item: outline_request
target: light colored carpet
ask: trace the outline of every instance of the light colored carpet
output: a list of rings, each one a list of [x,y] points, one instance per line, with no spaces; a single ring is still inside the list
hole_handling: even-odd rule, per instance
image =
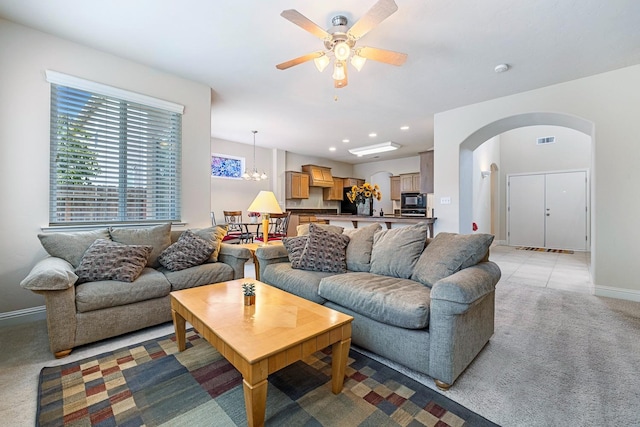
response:
[[[496,323],[494,336],[473,363],[458,379],[451,389],[443,394],[490,420],[503,426],[640,426],[640,303],[625,301],[545,288],[529,287],[501,280],[496,291]],[[430,387],[436,388],[429,377],[399,369]]]

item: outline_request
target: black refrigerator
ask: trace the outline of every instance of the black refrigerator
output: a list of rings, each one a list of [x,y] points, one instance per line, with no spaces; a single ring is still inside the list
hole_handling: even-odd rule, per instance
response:
[[[340,213],[343,214],[353,214],[353,215],[357,214],[357,208],[355,204],[355,203],[350,202],[347,196],[347,191],[348,193],[351,189],[349,188],[344,188],[343,191],[343,199],[341,202],[341,208]]]

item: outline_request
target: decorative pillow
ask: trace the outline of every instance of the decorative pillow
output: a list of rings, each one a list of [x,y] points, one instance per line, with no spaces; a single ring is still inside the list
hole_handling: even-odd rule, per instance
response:
[[[75,272],[78,277],[78,284],[85,282],[105,280],[113,280],[127,282],[132,282],[139,276],[146,265],[152,250],[152,246],[130,245],[126,245],[108,240],[104,239],[98,239],[88,248]]]
[[[349,236],[350,240],[346,250],[346,257],[347,269],[351,271],[366,272],[370,270],[371,255],[372,251],[374,234],[382,229],[380,224],[376,223],[359,229],[345,229],[342,233]]]
[[[193,233],[202,238],[210,242],[213,248],[213,253],[212,251],[207,262],[218,262],[218,255],[220,251],[221,244],[223,240],[227,233],[227,225],[225,224],[202,229],[198,229],[192,230]]]
[[[306,270],[328,272],[342,273],[346,272],[346,248],[349,242],[349,237],[343,234],[339,234],[324,230],[312,222],[309,228],[310,232],[308,236],[308,240],[306,244],[300,260],[300,269]]]
[[[411,277],[414,266],[424,249],[426,244],[428,229],[427,223],[419,223],[410,226],[380,231],[374,234],[370,270],[371,273],[394,277],[407,279]]]
[[[195,234],[190,230],[186,230],[180,237],[178,241],[172,244],[163,251],[158,258],[159,263],[171,271],[178,271],[201,264],[208,259],[214,250],[214,247],[210,241]]]
[[[313,223],[318,227],[326,231],[329,231],[334,233],[339,234],[343,233],[344,228],[340,226],[333,225],[320,223]],[[299,225],[295,228],[298,236],[304,235],[308,235],[310,231],[310,223],[307,224]]]
[[[70,263],[75,268],[78,266],[86,250],[98,239],[110,239],[108,228],[84,232],[62,233],[37,234],[42,245],[49,255],[63,259]]]
[[[492,234],[471,234],[467,235],[441,232],[429,243],[417,262],[411,279],[430,287],[439,280],[460,270],[476,264],[484,259],[494,238]]]
[[[168,223],[159,226],[140,228],[116,228],[110,227],[109,232],[112,240],[127,245],[149,245],[153,248],[148,261],[148,267],[156,268],[160,266],[157,258],[171,243],[170,233],[172,224]]]
[[[300,269],[300,262],[303,252],[308,240],[308,235],[301,236],[291,237],[286,237],[281,240],[288,253],[289,260],[291,263],[291,267],[295,269]]]

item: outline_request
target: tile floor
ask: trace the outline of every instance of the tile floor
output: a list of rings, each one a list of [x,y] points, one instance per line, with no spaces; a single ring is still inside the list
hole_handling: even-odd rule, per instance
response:
[[[576,252],[572,254],[566,254],[519,250],[514,247],[496,245],[491,248],[490,259],[498,264],[502,272],[501,281],[516,282],[525,285],[542,287],[593,294],[594,288],[590,272],[590,252]]]

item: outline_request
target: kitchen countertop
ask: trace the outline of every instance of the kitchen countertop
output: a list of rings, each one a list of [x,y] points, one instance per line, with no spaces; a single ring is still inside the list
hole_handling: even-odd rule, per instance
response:
[[[319,214],[321,215],[315,215],[317,219],[332,221],[351,221],[355,229],[358,228],[358,223],[363,222],[372,222],[385,223],[387,229],[390,229],[392,224],[396,223],[407,224],[415,224],[421,222],[427,222],[429,229],[429,236],[433,238],[433,224],[437,218],[417,217],[411,217],[396,215],[372,216],[366,216],[346,214],[325,215]]]

